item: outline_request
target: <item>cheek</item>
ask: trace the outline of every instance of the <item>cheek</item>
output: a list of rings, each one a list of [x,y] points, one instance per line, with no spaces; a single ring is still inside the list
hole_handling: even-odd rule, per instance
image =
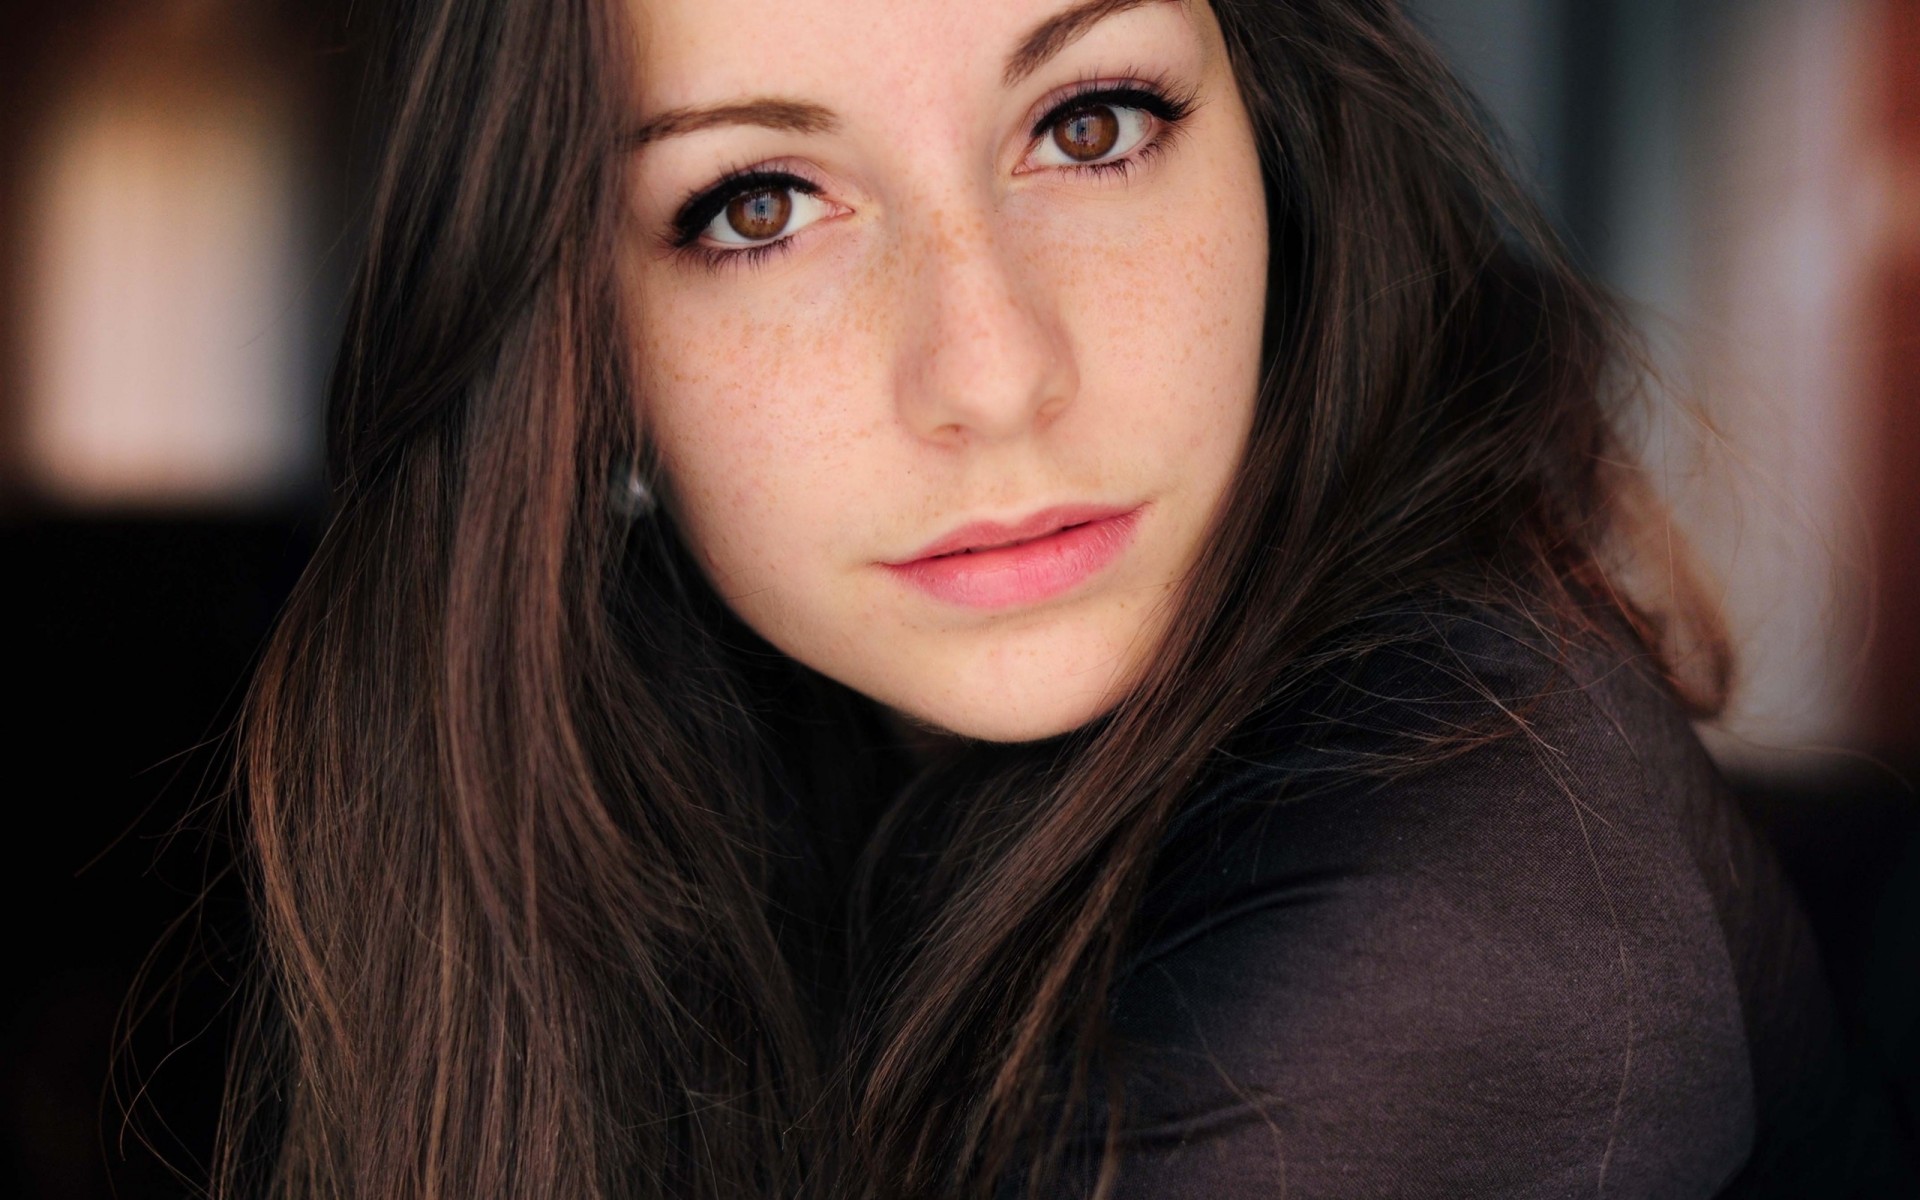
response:
[[[854,347],[859,331],[824,317],[833,307],[830,299],[767,309],[763,320],[750,305],[707,302],[683,289],[667,317],[643,323],[640,333],[642,370],[641,423],[659,451],[670,479],[677,521],[724,591],[761,586],[755,578],[776,569],[784,580],[795,576],[781,567],[819,555],[828,515],[860,502],[853,491],[858,448],[870,440],[870,419],[847,402],[873,386],[845,374],[847,365],[873,361]]]
[[[1145,213],[1116,207],[1111,219],[1099,224],[1099,253],[1057,254],[1049,272],[1059,281],[1081,362],[1082,404],[1098,404],[1103,422],[1110,422],[1144,453],[1171,461],[1236,457],[1251,416],[1256,385],[1266,279],[1267,245],[1262,196],[1225,177],[1196,180]]]

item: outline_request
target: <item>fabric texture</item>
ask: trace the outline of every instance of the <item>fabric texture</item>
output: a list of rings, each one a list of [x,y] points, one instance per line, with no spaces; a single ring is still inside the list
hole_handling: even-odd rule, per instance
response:
[[[1515,617],[1456,607],[1400,614],[1394,644],[1282,710],[1259,713],[1233,741],[1171,829],[1136,923],[1135,950],[1112,995],[1113,1063],[1126,1097],[1116,1195],[1126,1200],[1258,1197],[1662,1197],[1845,1196],[1863,1147],[1818,951],[1774,860],[1745,822],[1687,721],[1641,654],[1595,648],[1569,652]],[[1076,1158],[1055,1194],[1086,1195],[1092,1164]],[[1409,771],[1388,766],[1422,747],[1434,761]]]

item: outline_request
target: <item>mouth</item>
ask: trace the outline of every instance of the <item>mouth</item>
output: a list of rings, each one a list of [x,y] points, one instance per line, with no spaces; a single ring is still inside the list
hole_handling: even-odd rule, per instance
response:
[[[1011,525],[976,522],[928,546],[917,557],[883,565],[900,582],[939,602],[974,609],[1000,609],[1028,606],[1066,595],[1125,555],[1147,504],[1130,508],[1086,507],[1049,509]]]
[[[1141,506],[1069,505],[1045,509],[1010,523],[983,521],[969,523],[923,547],[911,557],[888,564],[898,566],[971,554],[978,554],[1032,543],[1089,525],[1123,516],[1136,510]]]
[[[1083,527],[1092,522],[1085,521],[1064,525],[1034,536],[968,547],[928,557],[934,559],[941,559],[974,554],[997,549],[1028,544],[1054,535]]]

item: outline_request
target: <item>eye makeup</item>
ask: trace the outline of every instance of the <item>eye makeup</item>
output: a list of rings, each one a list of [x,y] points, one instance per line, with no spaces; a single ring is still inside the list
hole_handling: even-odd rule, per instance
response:
[[[1049,165],[1040,169],[1125,177],[1170,143],[1197,106],[1195,91],[1149,75],[1114,84],[1111,77],[1085,79],[1073,85],[1036,120],[1029,133],[1030,143],[1037,143],[1054,129],[1075,118],[1102,109],[1124,109],[1144,113],[1153,120],[1154,129],[1120,158]],[[823,189],[816,183],[792,172],[758,166],[734,169],[685,200],[672,219],[664,240],[668,249],[709,269],[754,266],[789,248],[797,233],[790,233],[755,244],[743,243],[716,244],[702,240],[715,221],[737,200],[763,194],[788,192],[819,198]]]
[[[1169,81],[1149,78],[1115,85],[1092,77],[1073,85],[1067,94],[1055,101],[1035,123],[1028,136],[1037,141],[1052,128],[1084,110],[1103,106],[1141,109],[1168,125],[1178,125],[1192,110],[1197,102],[1192,90],[1173,86]]]
[[[1134,110],[1154,118],[1155,130],[1119,158],[1052,164],[1043,169],[1075,172],[1090,175],[1115,175],[1124,178],[1172,143],[1194,106],[1192,98],[1135,85],[1095,85],[1056,104],[1035,125],[1030,139],[1037,144],[1052,131],[1081,116],[1105,109]]]
[[[767,251],[790,240],[791,235],[759,244],[730,249],[700,246],[700,239],[709,226],[737,199],[763,193],[792,192],[808,196],[818,196],[822,189],[815,183],[791,172],[750,167],[732,171],[684,203],[672,221],[670,239],[671,249],[697,254],[711,266],[723,265],[722,260],[741,259],[740,265],[749,265],[764,258]]]

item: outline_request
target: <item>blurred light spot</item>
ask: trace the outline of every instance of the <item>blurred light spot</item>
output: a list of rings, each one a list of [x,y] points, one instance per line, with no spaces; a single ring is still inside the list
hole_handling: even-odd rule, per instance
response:
[[[295,148],[283,113],[264,97],[202,87],[118,94],[104,81],[54,120],[43,161],[33,236],[28,348],[27,465],[39,487],[53,499],[78,504],[195,504],[261,499],[300,483],[314,453],[303,386],[307,314],[302,312]]]

